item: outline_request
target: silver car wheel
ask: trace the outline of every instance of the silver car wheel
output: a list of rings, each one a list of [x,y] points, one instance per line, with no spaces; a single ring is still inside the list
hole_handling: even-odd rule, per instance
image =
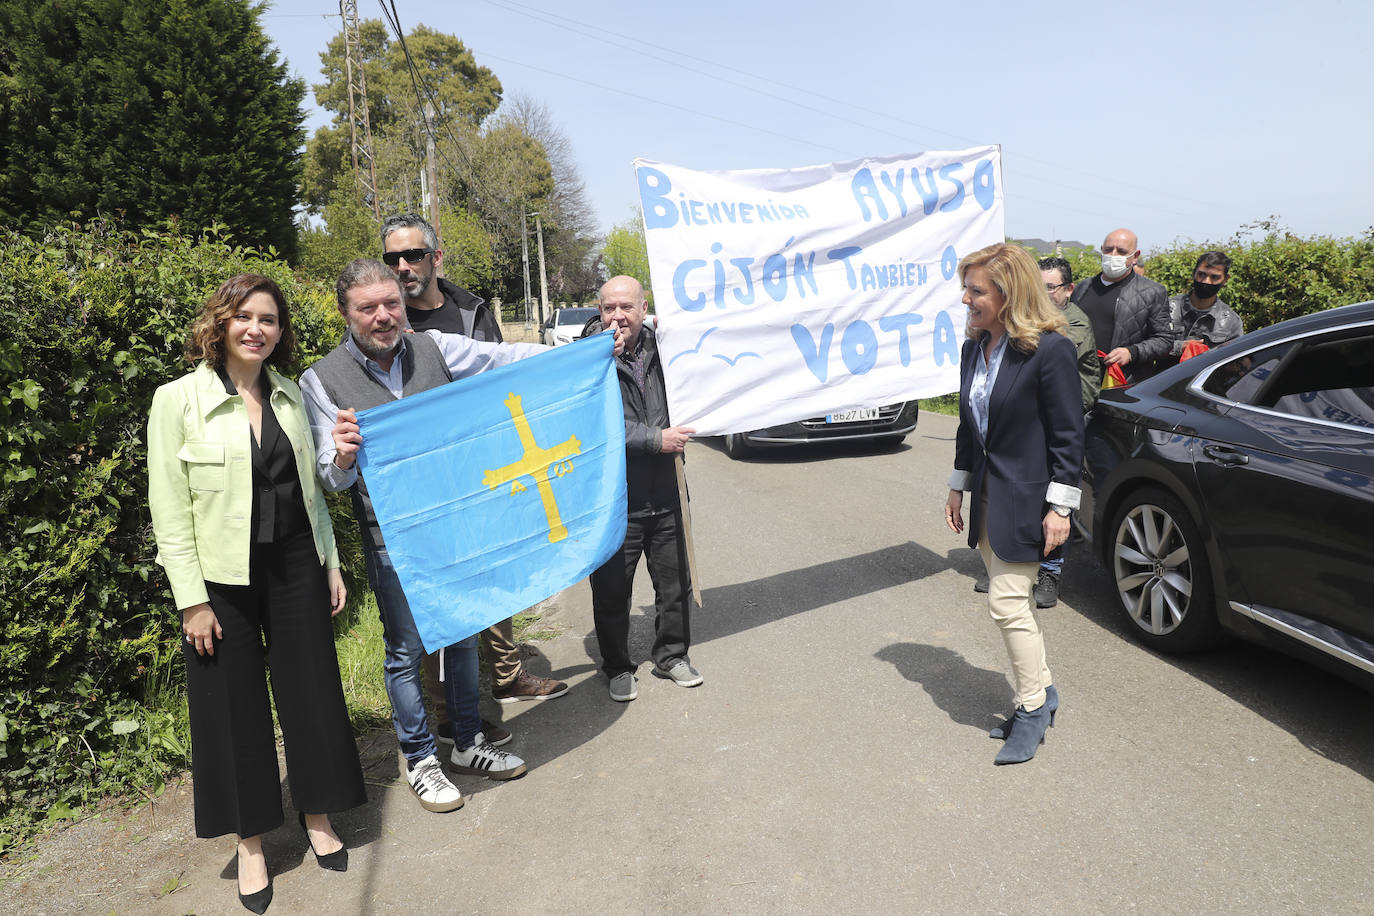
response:
[[[1168,635],[1182,625],[1190,607],[1193,590],[1193,565],[1187,540],[1177,522],[1164,508],[1148,503],[1143,503],[1134,507],[1122,517],[1116,534],[1113,551],[1113,573],[1122,604],[1135,623],[1144,631],[1156,636]]]

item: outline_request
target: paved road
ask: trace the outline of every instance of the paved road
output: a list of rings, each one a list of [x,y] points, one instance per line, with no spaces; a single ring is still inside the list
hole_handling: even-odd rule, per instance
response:
[[[589,592],[580,584],[550,602],[550,619],[565,631],[530,664],[573,682],[567,697],[520,709],[507,720],[532,771],[512,784],[462,781],[467,807],[448,816],[424,813],[395,776],[394,738],[381,733],[367,747],[371,802],[338,820],[354,863],[344,876],[318,870],[293,825],[269,836],[269,856],[277,872],[275,913],[827,913],[872,910],[919,913],[1354,913],[1374,909],[1369,823],[1374,820],[1374,741],[1367,693],[1297,662],[1246,645],[1184,660],[1153,656],[1130,640],[1115,615],[1102,572],[1084,553],[1071,561],[1060,606],[1043,614],[1052,668],[1063,698],[1059,722],[1034,762],[995,769],[996,744],[984,735],[1012,700],[1001,641],[971,585],[982,564],[940,521],[955,422],[928,414],[905,446],[880,452],[828,449],[736,463],[711,439],[688,448],[705,608],[695,616],[693,657],[707,683],[689,692],[643,674],[636,703],[613,704],[595,670]],[[89,868],[42,874],[42,857],[14,898],[33,912],[234,912],[233,841],[194,841],[184,799],[172,798],[154,824],[70,831],[66,843],[87,843]],[[652,619],[636,616],[632,644],[646,656]],[[142,842],[163,850],[139,875],[130,871]],[[637,604],[647,607],[652,589],[642,575]],[[159,897],[171,877],[183,886]]]

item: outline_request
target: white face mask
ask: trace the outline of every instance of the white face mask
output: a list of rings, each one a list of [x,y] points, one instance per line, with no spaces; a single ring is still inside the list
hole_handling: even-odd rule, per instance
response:
[[[1122,255],[1103,254],[1101,258],[1103,276],[1110,280],[1116,280],[1126,275],[1129,269],[1127,266],[1128,256]]]

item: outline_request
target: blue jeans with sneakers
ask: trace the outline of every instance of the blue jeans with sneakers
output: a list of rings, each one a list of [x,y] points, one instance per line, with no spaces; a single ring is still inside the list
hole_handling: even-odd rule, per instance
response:
[[[393,711],[393,723],[401,749],[410,766],[437,752],[436,743],[429,729],[422,692],[421,663],[425,651],[408,603],[385,548],[364,551],[369,582],[376,597],[384,630],[385,649],[384,680]],[[471,747],[480,728],[477,639],[476,634],[442,650],[445,699],[458,750]]]

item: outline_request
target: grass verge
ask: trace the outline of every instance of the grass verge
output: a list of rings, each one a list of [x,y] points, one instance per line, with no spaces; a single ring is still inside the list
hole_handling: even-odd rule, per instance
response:
[[[374,728],[388,724],[391,717],[390,701],[386,692],[383,675],[383,661],[385,654],[382,625],[373,594],[368,589],[357,609],[349,608],[349,624],[336,632],[336,647],[343,690],[355,734],[360,735]]]
[[[959,414],[959,396],[956,392],[932,398],[920,400],[920,410],[955,416]]]

